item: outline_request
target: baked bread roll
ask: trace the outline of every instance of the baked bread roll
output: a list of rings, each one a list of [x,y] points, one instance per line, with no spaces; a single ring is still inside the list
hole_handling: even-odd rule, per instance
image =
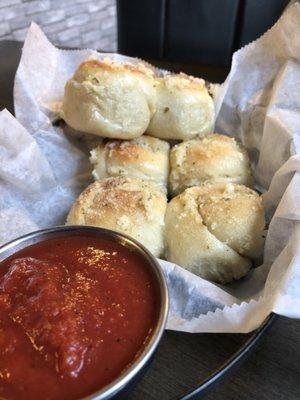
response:
[[[265,218],[261,199],[259,195],[251,189],[242,185],[217,183],[219,184],[208,184],[187,189],[180,195],[172,199],[167,208],[165,221],[166,243],[166,259],[175,263],[206,279],[221,283],[226,283],[244,276],[251,267],[251,260],[259,260],[262,254],[264,239]]]
[[[92,150],[90,160],[94,167],[93,174],[94,180],[100,180],[108,177],[119,176],[126,176],[149,180],[156,184],[166,192],[169,169],[169,144],[162,140],[144,135],[138,138],[128,141],[113,140],[105,141]]]
[[[204,80],[192,77],[181,73],[177,75],[168,75],[162,78],[156,79],[157,100],[156,111],[147,130],[147,133],[158,138],[181,140],[188,140],[198,135],[201,136],[212,131],[214,123],[214,103],[205,86]]]
[[[156,95],[153,72],[142,64],[135,65],[128,63],[120,64],[107,60],[102,61],[96,60],[90,60],[81,64],[71,79],[66,83],[62,109],[62,117],[73,129],[105,137],[124,139],[129,139],[141,136],[148,126],[151,117],[155,111]]]
[[[202,138],[196,139],[181,143],[173,147],[170,153],[170,166],[169,187],[170,193],[173,197],[184,191],[186,188],[199,185],[205,182],[231,182],[252,186],[252,180],[249,157],[246,150],[233,138],[217,134],[211,134]]]
[[[131,236],[143,244],[154,256],[158,257],[162,254],[164,246],[164,241],[163,237],[164,229],[164,219],[167,203],[166,195],[153,184],[151,182],[127,177],[116,177],[94,182],[83,191],[73,205],[67,218],[67,224],[84,225],[89,225],[101,227],[121,232]]]

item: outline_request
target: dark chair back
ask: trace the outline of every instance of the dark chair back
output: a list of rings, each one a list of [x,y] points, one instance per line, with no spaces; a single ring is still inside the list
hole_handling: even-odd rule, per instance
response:
[[[151,59],[156,59],[203,64],[228,67],[234,51],[257,38],[274,24],[287,4],[289,0],[117,0],[118,40],[118,51],[123,54]]]

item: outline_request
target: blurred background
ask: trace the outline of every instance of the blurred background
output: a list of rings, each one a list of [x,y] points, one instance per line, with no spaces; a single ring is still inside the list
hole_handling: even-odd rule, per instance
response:
[[[287,4],[289,0],[0,0],[0,40],[9,39],[23,41],[28,27],[31,21],[38,23],[52,42],[63,47],[88,47],[106,51],[118,51],[124,54],[146,58],[146,59],[216,66],[228,68],[234,51],[257,38],[274,24]]]
[[[88,47],[100,49],[107,51],[117,51],[116,5],[114,0],[0,0],[0,40],[11,39],[23,41],[28,27],[32,21],[38,23],[51,41],[55,44],[67,47]]]
[[[127,54],[179,62],[203,64],[226,67],[230,65],[233,52],[259,37],[275,23],[288,3],[288,0],[148,0],[141,1],[136,0],[117,0],[118,18],[118,45],[119,51]]]

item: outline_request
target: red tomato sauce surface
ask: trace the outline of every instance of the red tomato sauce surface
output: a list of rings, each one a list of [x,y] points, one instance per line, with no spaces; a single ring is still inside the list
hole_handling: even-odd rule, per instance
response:
[[[119,243],[91,236],[66,236],[59,239],[50,239],[29,247],[0,262],[0,398],[24,400],[77,399],[92,393],[114,380],[126,369],[142,351],[149,339],[158,317],[157,288],[152,275],[141,256]]]

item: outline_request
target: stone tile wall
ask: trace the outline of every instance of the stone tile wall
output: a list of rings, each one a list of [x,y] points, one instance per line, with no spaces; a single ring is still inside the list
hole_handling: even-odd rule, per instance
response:
[[[115,0],[0,0],[0,40],[7,39],[12,39],[20,41],[24,40],[28,26],[33,21],[39,24],[51,41],[55,44],[67,47],[86,47],[104,50],[105,51],[116,51],[117,47],[116,20],[116,9]]]

